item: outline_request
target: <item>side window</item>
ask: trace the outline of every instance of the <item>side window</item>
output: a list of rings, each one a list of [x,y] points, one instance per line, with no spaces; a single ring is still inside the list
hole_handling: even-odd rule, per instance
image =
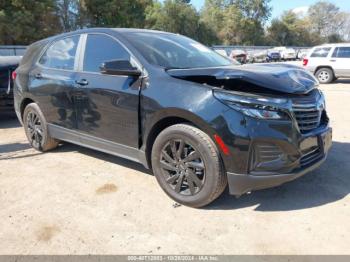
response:
[[[101,64],[106,61],[115,60],[130,60],[130,55],[117,41],[110,37],[104,35],[94,34],[89,34],[87,38],[83,66],[83,71],[92,72],[99,72]]]
[[[49,47],[41,58],[40,57],[39,63],[47,67],[57,69],[74,70],[74,64],[77,47],[79,40],[80,36],[78,34],[77,36],[69,37],[59,40],[55,42]]]
[[[336,58],[338,53],[339,48],[338,47],[334,49],[332,56],[332,58]]]
[[[332,49],[330,48],[316,48],[311,55],[311,57],[327,57],[329,52]]]
[[[339,49],[337,55],[338,58],[350,58],[350,47],[339,47]]]

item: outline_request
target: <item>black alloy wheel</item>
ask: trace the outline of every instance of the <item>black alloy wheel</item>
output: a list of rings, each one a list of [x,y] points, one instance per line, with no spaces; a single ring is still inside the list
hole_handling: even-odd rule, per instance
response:
[[[51,137],[48,132],[46,120],[39,107],[36,103],[31,103],[26,106],[23,115],[23,123],[25,131],[28,141],[33,148],[37,150],[42,152],[50,150],[57,147],[59,143],[59,141]]]
[[[152,148],[152,170],[159,184],[166,194],[177,202],[181,204],[193,207],[202,207],[214,201],[224,190],[227,184],[227,178],[218,149],[210,136],[199,129],[189,124],[184,123],[171,126],[163,130],[157,137]]]
[[[39,117],[34,111],[30,111],[27,115],[27,119],[26,124],[27,131],[29,135],[28,138],[30,144],[35,148],[41,148],[41,144],[43,140],[43,129],[42,124]]]
[[[163,173],[165,177],[166,181],[175,192],[184,195],[195,195],[202,189],[205,181],[206,172],[204,163],[200,154],[192,145],[183,139],[171,139],[164,147],[161,153],[161,158],[160,162]]]

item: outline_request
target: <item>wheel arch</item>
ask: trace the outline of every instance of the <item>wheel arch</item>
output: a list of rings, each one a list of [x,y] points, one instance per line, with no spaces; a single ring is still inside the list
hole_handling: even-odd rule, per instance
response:
[[[168,127],[176,124],[185,123],[189,124],[201,130],[206,133],[211,137],[214,131],[207,122],[198,116],[191,112],[185,110],[179,109],[168,109],[164,111],[158,112],[151,124],[149,130],[145,132],[144,137],[143,149],[145,153],[147,163],[149,168],[152,168],[151,161],[151,154],[154,142],[157,137],[162,131]]]
[[[35,101],[31,98],[27,97],[23,99],[20,104],[20,116],[23,121],[23,117],[24,111],[27,105],[31,103],[35,103]]]
[[[335,75],[335,73],[333,68],[329,65],[320,65],[319,67],[318,65],[315,69],[314,74],[316,74],[318,70],[322,69],[323,68],[327,68],[331,70],[332,70],[334,77]]]

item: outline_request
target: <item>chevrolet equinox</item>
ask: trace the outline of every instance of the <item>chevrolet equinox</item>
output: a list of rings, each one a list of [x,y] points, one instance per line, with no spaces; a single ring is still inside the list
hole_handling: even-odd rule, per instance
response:
[[[47,151],[57,147],[62,140],[136,161],[151,169],[161,187],[169,197],[182,204],[194,207],[205,206],[217,198],[229,184],[230,193],[237,196],[255,190],[276,186],[301,176],[319,166],[325,159],[331,144],[332,133],[326,111],[324,95],[317,87],[319,82],[308,72],[295,66],[275,64],[265,65],[239,65],[195,41],[177,34],[149,30],[96,28],[67,33],[39,41],[29,46],[19,66],[13,74],[16,113],[23,125],[29,142],[36,150]]]

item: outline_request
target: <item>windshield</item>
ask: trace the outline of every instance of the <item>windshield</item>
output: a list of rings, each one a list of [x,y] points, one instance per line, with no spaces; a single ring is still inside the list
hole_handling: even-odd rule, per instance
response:
[[[154,33],[132,32],[124,35],[127,39],[150,64],[158,65],[167,69],[177,69],[205,67],[212,67],[225,66],[233,64],[235,63],[203,45],[189,38],[179,35],[163,33]]]

